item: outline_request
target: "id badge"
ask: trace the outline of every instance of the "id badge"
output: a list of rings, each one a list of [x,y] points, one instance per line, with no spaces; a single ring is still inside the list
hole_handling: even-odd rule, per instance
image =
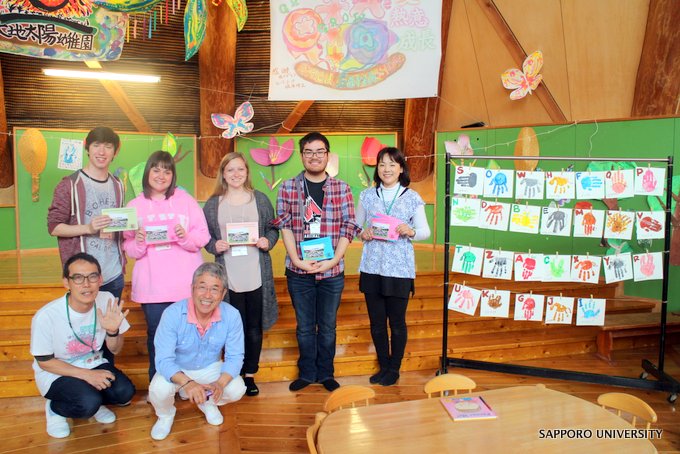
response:
[[[103,230],[100,230],[100,236],[99,234],[100,239],[104,239],[111,240],[113,239],[113,233],[111,232],[103,232]]]
[[[310,236],[313,237],[318,237],[320,236],[321,224],[320,222],[314,222],[309,224],[309,228]]]
[[[236,246],[230,248],[232,257],[241,256],[246,256],[247,254],[247,247],[245,246]]]
[[[158,244],[154,245],[154,249],[157,251],[160,251],[167,250],[171,249],[171,245],[166,243],[167,244]]]

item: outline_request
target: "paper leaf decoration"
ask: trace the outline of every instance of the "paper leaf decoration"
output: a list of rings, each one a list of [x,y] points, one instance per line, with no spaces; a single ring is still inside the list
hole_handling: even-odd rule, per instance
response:
[[[247,20],[248,16],[248,12],[246,2],[245,0],[229,0],[228,4],[230,8],[235,15],[237,20],[237,24],[238,32],[242,30]]]
[[[375,166],[377,163],[377,156],[380,150],[385,147],[379,140],[372,137],[366,137],[363,142],[361,148],[361,152],[362,164],[370,166]]]
[[[39,189],[40,175],[45,167],[47,159],[47,144],[41,132],[37,129],[33,128],[29,128],[24,133],[18,143],[17,147],[19,156],[22,163],[27,172],[31,175],[32,181],[32,202],[39,202]]]
[[[105,8],[111,11],[130,13],[138,13],[145,12],[150,10],[159,3],[164,0],[94,0],[93,3],[97,5]]]
[[[502,83],[505,88],[513,90],[510,95],[511,100],[517,100],[523,98],[537,88],[542,79],[542,75],[539,74],[543,64],[543,55],[541,51],[535,51],[526,58],[522,65],[522,70],[514,68],[506,70],[501,76]]]
[[[339,173],[339,155],[335,153],[329,153],[327,166],[325,170],[329,176],[334,177]]]
[[[140,195],[143,191],[143,187],[142,183],[144,170],[146,162],[141,162],[132,167],[128,173],[128,177],[132,188],[135,195]]]
[[[254,126],[253,123],[248,122],[254,117],[254,110],[251,103],[246,101],[238,107],[234,116],[226,114],[212,114],[211,119],[214,125],[219,128],[226,130],[222,132],[222,136],[227,139],[230,139],[238,135],[248,133],[252,131]]]
[[[270,137],[269,144],[267,149],[257,148],[250,149],[250,153],[255,162],[263,166],[279,165],[287,161],[292,155],[294,147],[294,142],[291,138],[282,145],[279,145],[278,140],[274,137]],[[224,127],[219,125],[215,125],[219,127]]]
[[[205,37],[207,20],[207,12],[205,0],[187,0],[184,18],[185,55],[187,61],[197,53]]]
[[[175,137],[172,133],[168,132],[163,140],[161,149],[167,152],[174,157],[177,152],[177,143]]]

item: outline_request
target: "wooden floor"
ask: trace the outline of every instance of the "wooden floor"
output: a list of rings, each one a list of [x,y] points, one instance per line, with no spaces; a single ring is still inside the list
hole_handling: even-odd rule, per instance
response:
[[[208,426],[199,410],[186,402],[178,402],[178,412],[171,435],[162,442],[153,441],[148,434],[155,419],[151,406],[145,403],[144,395],[140,392],[129,407],[114,409],[118,417],[117,423],[103,426],[93,421],[75,421],[71,436],[63,440],[52,439],[45,433],[44,399],[39,397],[0,399],[0,452],[65,452],[69,453],[103,451],[137,453],[152,452],[251,453],[306,453],[305,429],[313,422],[314,414],[322,409],[322,404],[328,393],[316,384],[295,394],[288,391],[288,382],[262,383],[260,396],[252,398],[245,397],[238,403],[222,407],[226,422],[220,427]],[[680,417],[675,406],[666,401],[668,394],[660,392],[645,391],[460,369],[450,370],[471,376],[478,384],[478,391],[513,386],[543,383],[548,387],[594,402],[599,394],[615,390],[632,393],[648,402],[658,414],[659,422],[654,427],[663,429],[662,439],[653,441],[659,452],[680,452]],[[656,349],[639,349],[616,352],[616,365],[610,366],[590,354],[525,361],[522,364],[560,368],[567,364],[575,369],[636,378],[641,371],[640,362],[643,357],[656,362]],[[374,404],[425,398],[422,389],[425,382],[433,376],[434,371],[405,372],[396,386],[389,387],[373,386],[377,393]],[[680,349],[676,346],[667,350],[665,371],[674,376],[680,376]],[[341,384],[368,384],[367,376],[340,377]]]

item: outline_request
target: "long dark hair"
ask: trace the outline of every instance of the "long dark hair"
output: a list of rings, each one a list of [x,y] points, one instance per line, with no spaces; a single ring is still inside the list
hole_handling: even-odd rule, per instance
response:
[[[377,157],[373,180],[374,180],[376,187],[382,183],[378,173],[378,166],[385,155],[389,156],[391,160],[398,164],[402,167],[403,171],[399,176],[399,182],[402,187],[407,187],[410,183],[410,172],[403,152],[394,147],[385,147],[379,151]]]
[[[149,184],[149,175],[152,168],[157,167],[171,170],[172,174],[172,181],[165,193],[165,198],[168,199],[173,195],[176,187],[176,179],[177,181],[176,169],[174,159],[172,155],[166,151],[158,150],[150,155],[147,161],[144,171],[142,183],[144,196],[148,199],[151,199],[152,190]]]

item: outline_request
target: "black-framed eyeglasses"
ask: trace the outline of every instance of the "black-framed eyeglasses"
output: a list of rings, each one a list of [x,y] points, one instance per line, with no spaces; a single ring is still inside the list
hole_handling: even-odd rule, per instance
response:
[[[319,150],[313,150],[315,151],[309,150],[304,150],[302,153],[305,158],[318,157],[322,157],[329,152],[325,149],[321,149]]]
[[[75,283],[79,285],[84,283],[86,278],[89,283],[94,283],[98,282],[101,276],[100,272],[94,272],[88,275],[79,274],[75,274],[67,277]]]

